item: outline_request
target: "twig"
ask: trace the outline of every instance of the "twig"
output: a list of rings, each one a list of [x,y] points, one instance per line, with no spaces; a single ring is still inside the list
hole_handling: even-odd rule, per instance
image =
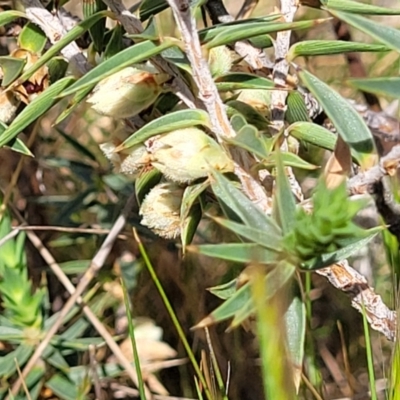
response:
[[[190,108],[201,108],[201,105],[193,95],[186,82],[183,78],[178,68],[164,59],[164,58],[158,55],[152,58],[151,61],[156,68],[162,72],[169,74],[174,78],[174,82],[172,83],[171,88],[178,97]],[[104,0],[104,2],[116,16],[119,21],[125,29],[127,33],[132,34],[136,33],[137,34],[142,32],[143,28],[140,20],[129,11],[125,7],[120,0]]]
[[[347,188],[350,194],[355,194],[366,193],[369,186],[382,179],[386,175],[393,175],[398,167],[400,166],[400,145],[395,145],[392,149],[387,155],[381,158],[379,164],[364,172],[360,172],[348,181]]]
[[[21,0],[25,9],[25,13],[32,22],[40,27],[46,35],[46,36],[52,44],[57,42],[67,33],[66,30],[58,17],[49,12],[42,4],[39,0]],[[89,69],[86,59],[81,52],[81,51],[75,42],[71,42],[60,51],[63,55],[80,75],[84,75]]]
[[[238,20],[242,19],[246,19],[251,15],[258,4],[259,2],[259,0],[245,0],[235,19]]]
[[[347,294],[351,300],[352,306],[361,313],[365,308],[366,317],[371,327],[375,330],[384,334],[388,340],[395,341],[396,337],[396,312],[389,309],[383,302],[381,297],[374,292],[374,289],[369,286],[366,278],[356,271],[348,263],[346,259],[329,267],[317,270],[316,273],[326,277],[333,286]]]
[[[37,249],[38,248],[42,256],[71,295],[70,298],[64,306],[57,320],[51,327],[42,341],[26,365],[22,375],[24,379],[41,356],[49,341],[61,325],[65,316],[73,306],[75,302],[82,304],[82,299],[80,296],[96,273],[102,266],[111,249],[113,243],[125,224],[126,219],[126,215],[129,211],[134,198],[132,196],[128,201],[122,213],[115,223],[96,256],[93,259],[89,268],[76,289],[74,287],[52,256],[34,232],[27,231],[27,235]],[[138,385],[137,375],[134,369],[130,363],[122,353],[120,349],[111,336],[87,305],[83,305],[83,311],[98,332],[103,337],[118,360],[125,369],[135,384]],[[15,396],[23,382],[19,378],[14,384],[12,388],[12,394]],[[23,222],[25,222],[21,216],[17,213],[18,218]]]

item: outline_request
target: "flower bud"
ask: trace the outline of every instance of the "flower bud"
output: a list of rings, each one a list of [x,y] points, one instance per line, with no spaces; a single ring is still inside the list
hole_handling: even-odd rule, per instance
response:
[[[173,239],[180,235],[180,211],[183,193],[184,189],[172,182],[167,182],[156,185],[148,194],[145,198],[140,208],[139,214],[142,215],[142,219],[141,223],[151,229],[160,236],[167,239]]]
[[[137,114],[150,106],[157,98],[162,91],[162,84],[168,80],[169,76],[161,73],[157,74],[133,67],[128,67],[104,79],[97,84],[87,101],[95,111],[101,114],[116,118],[129,118]]]
[[[167,178],[180,183],[187,183],[202,177],[206,177],[211,170],[215,169],[222,172],[229,172],[233,171],[234,166],[233,162],[226,153],[214,140],[199,129],[195,128],[188,128],[170,132],[151,139],[146,143],[148,150],[152,155],[151,160],[152,165],[163,173]]]
[[[218,46],[210,49],[208,57],[208,61],[210,68],[211,73],[213,77],[215,77],[227,74],[231,70],[233,61],[232,52],[225,46]]]
[[[133,174],[139,171],[143,167],[150,163],[149,155],[144,145],[140,144],[129,148],[117,153],[114,151],[117,146],[112,142],[107,142],[99,145],[104,154],[110,161],[113,165],[117,173],[129,174]]]

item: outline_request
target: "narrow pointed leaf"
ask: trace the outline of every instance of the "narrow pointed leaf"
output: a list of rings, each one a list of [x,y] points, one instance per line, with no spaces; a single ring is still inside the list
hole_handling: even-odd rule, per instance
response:
[[[243,73],[229,73],[229,74],[218,77],[215,82],[218,90],[221,91],[230,91],[248,89],[273,89],[275,86],[274,82],[268,78],[260,77],[256,75]]]
[[[227,319],[231,318],[235,316],[235,324],[232,323],[231,328],[239,324],[253,313],[255,309],[253,304],[251,288],[248,282],[240,288],[208,316],[197,324],[194,328],[202,328]],[[295,267],[286,263],[277,265],[264,279],[266,299],[265,300],[272,298],[282,286],[286,284],[293,275],[295,271]]]
[[[349,257],[360,250],[368,244],[377,234],[376,229],[368,236],[363,238],[357,238],[346,246],[335,252],[327,254],[322,255],[315,259],[305,263],[301,265],[301,268],[307,270],[314,270],[326,267],[330,265],[345,259]]]
[[[211,41],[206,43],[206,48],[208,49],[242,40],[248,39],[257,36],[275,32],[279,32],[288,30],[307,29],[313,27],[329,20],[329,19],[319,19],[295,22],[282,22],[257,24],[251,25],[245,29],[241,26],[230,27],[223,31],[212,39]]]
[[[376,154],[373,136],[367,126],[363,119],[347,101],[328,85],[323,82],[305,70],[300,70],[299,75],[306,86],[319,102],[341,136],[353,151],[362,168],[367,169],[376,163]]]
[[[233,279],[233,280],[223,284],[209,288],[207,288],[208,291],[214,295],[224,300],[228,299],[229,298],[234,295],[237,289],[237,279]]]
[[[400,10],[391,8],[382,7],[370,4],[363,2],[359,2],[348,0],[321,0],[327,10],[336,10],[343,11],[351,13],[359,14],[380,15],[400,15]]]
[[[218,218],[213,218],[217,223],[232,231],[238,235],[264,247],[274,251],[279,252],[282,248],[281,244],[282,236],[276,232],[272,231],[260,230],[232,221],[228,219]]]
[[[395,98],[400,98],[400,77],[379,77],[381,78],[359,79],[351,79],[347,81],[350,85],[362,91]]]
[[[277,252],[267,249],[256,244],[248,243],[224,243],[220,244],[212,244],[196,246],[191,245],[187,246],[187,250],[193,252],[211,257],[232,261],[234,262],[247,263],[253,262],[254,263],[267,264],[275,262],[277,257]]]
[[[337,136],[333,133],[319,125],[309,122],[297,122],[289,126],[287,130],[289,134],[298,139],[322,148],[333,151],[337,140]]]
[[[295,200],[284,168],[281,151],[277,147],[276,154],[277,175],[276,178],[276,187],[274,199],[274,215],[276,216],[276,220],[279,221],[284,235],[291,231],[295,223],[296,209]]]
[[[350,42],[349,41],[331,40],[310,40],[299,42],[290,47],[287,58],[290,61],[299,56],[306,56],[329,55],[340,54],[348,52],[376,52],[389,51],[390,49],[385,45]]]
[[[285,113],[285,119],[289,124],[294,123],[298,121],[310,121],[308,110],[303,97],[298,91],[292,91],[288,95],[286,101],[287,109]]]
[[[330,11],[334,16],[365,33],[369,35],[376,40],[385,45],[389,48],[394,50],[400,53],[400,31],[394,28],[387,25],[380,24],[376,22],[361,16],[354,14],[344,12],[334,11]]]
[[[294,375],[294,382],[297,392],[300,384],[304,353],[306,326],[306,311],[304,303],[297,297],[294,297],[288,309],[285,314],[285,318],[286,334],[289,353],[291,363],[292,363]]]
[[[67,90],[62,93],[61,96],[66,96],[74,93],[87,87],[95,84],[109,76],[110,76],[133,64],[141,62],[160,53],[163,50],[174,45],[167,40],[158,45],[156,43],[149,41],[142,42],[128,48],[120,52],[114,56],[106,60],[91,70],[86,74]]]
[[[186,110],[180,110],[158,118],[150,122],[138,130],[121,144],[117,149],[117,151],[128,148],[143,142],[153,136],[163,133],[194,126],[199,125],[210,127],[211,124],[208,115],[205,111],[197,109],[188,109]]]
[[[27,146],[26,146],[24,142],[18,138],[14,138],[16,139],[12,142],[12,145],[10,142],[10,148],[14,151],[19,153],[30,157],[34,157],[34,156]]]
[[[6,130],[0,135],[0,147],[4,145],[19,134],[24,129],[31,123],[36,120],[42,115],[50,109],[53,105],[60,100],[56,98],[58,94],[72,84],[74,80],[71,76],[60,80],[48,88],[37,97],[17,116]]]
[[[279,235],[282,233],[280,229],[272,218],[268,216],[259,208],[254,204],[224,176],[215,171],[212,174],[215,180],[212,184],[212,188],[216,196],[240,218],[245,225],[261,230],[269,230],[275,232]]]
[[[140,14],[139,12],[140,20],[143,22],[159,13],[168,8],[168,4],[166,0],[145,0],[141,2],[140,9]]]

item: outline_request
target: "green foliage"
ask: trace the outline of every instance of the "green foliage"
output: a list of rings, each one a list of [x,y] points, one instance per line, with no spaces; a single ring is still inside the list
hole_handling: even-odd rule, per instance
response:
[[[125,230],[110,257],[113,267],[99,273],[82,300],[110,331],[115,329],[122,297],[125,305],[137,372],[141,368],[128,297],[140,298],[133,310],[158,316],[163,310],[153,298],[148,302],[149,285],[145,274],[137,276],[143,261],[172,321],[174,332],[167,337],[178,336],[195,372],[194,382],[180,382],[186,397],[228,400],[230,395],[220,349],[214,351],[208,330],[205,335],[211,361],[191,350],[190,324],[199,329],[229,320],[229,329],[249,325],[258,340],[265,399],[307,399],[310,383],[319,386],[317,349],[333,331],[336,316],[322,317],[313,308],[315,283],[318,296],[328,295],[311,278],[311,272],[350,258],[373,242],[385,228],[362,229],[352,221],[367,203],[349,198],[345,182],[333,189],[327,188],[321,172],[328,152],[336,151],[338,134],[349,149],[357,170],[368,173],[379,157],[367,118],[342,96],[342,80],[354,89],[399,99],[399,77],[345,79],[338,75],[339,85],[312,63],[313,58],[365,51],[377,71],[384,54],[400,53],[400,34],[397,28],[370,19],[369,15],[398,15],[400,10],[346,0],[301,1],[370,36],[376,43],[333,40],[315,36],[315,27],[329,28],[332,18],[316,18],[308,12],[288,22],[278,13],[208,25],[213,1],[190,1],[190,11],[196,19],[201,9],[210,15],[198,33],[201,50],[169,21],[169,1],[143,0],[121,15],[101,0],[83,0],[83,18],[65,33],[56,32],[30,14],[6,8],[0,14],[0,27],[21,26],[18,37],[7,36],[0,59],[0,146],[36,160],[22,168],[23,161],[4,178],[0,173],[0,187],[6,202],[37,207],[45,224],[65,231],[43,235],[45,244],[59,261],[62,271],[77,281],[87,269],[102,242],[97,238],[109,231],[129,195],[137,199],[128,221],[134,228],[136,244],[132,246],[131,228]],[[29,270],[24,232],[12,237],[11,215],[0,211],[0,294],[3,310],[0,316],[0,339],[4,344],[0,357],[0,399],[6,398],[22,370],[47,332],[61,315],[49,301],[55,297],[63,303],[67,295],[51,291],[53,262],[33,284]],[[63,320],[62,328],[51,338],[38,363],[24,379],[30,399],[44,398],[44,388],[60,399],[88,399],[98,395],[98,381],[120,379],[124,368],[104,356],[97,366],[94,349],[103,351],[104,339],[97,337],[79,305],[74,307]],[[398,270],[398,247],[385,231],[385,246],[394,271]],[[284,36],[278,33],[300,31],[286,54],[277,56]],[[396,398],[399,365],[396,345],[389,397]],[[204,316],[210,305],[201,303],[206,283],[211,293],[223,300]],[[138,372],[141,398],[146,398],[145,378],[153,367],[148,365],[143,377]],[[366,347],[371,387],[374,392],[373,365],[369,342]],[[349,336],[348,348],[354,353],[363,340]],[[172,281],[166,291],[157,274]],[[195,302],[196,312],[185,316],[186,308]],[[121,107],[109,112],[103,110],[118,101]],[[270,64],[266,57],[275,50],[277,59]],[[289,63],[289,73],[279,70],[285,62]],[[368,340],[367,317],[364,309],[365,336]],[[50,2],[54,11],[65,2]],[[193,376],[183,366],[179,375]],[[26,219],[36,216],[27,206]],[[173,302],[178,299],[180,311],[174,311]],[[4,165],[12,163],[4,151]],[[148,254],[137,234],[144,237]],[[21,58],[12,50],[25,50]],[[124,275],[121,289],[117,275]],[[314,312],[319,325],[314,331]],[[57,21],[57,12],[47,15]],[[175,265],[182,254],[183,265]],[[14,398],[29,397],[21,392]],[[363,291],[370,287],[362,280]],[[83,363],[90,357],[90,367]]]
[[[289,254],[293,255],[297,264],[309,261],[324,254],[335,252],[344,247],[350,238],[361,239],[366,237],[367,233],[352,222],[355,215],[361,209],[362,203],[354,201],[350,201],[347,196],[345,182],[331,190],[326,187],[323,180],[320,180],[313,197],[313,209],[311,214],[300,208],[297,212],[294,226],[287,234],[284,239],[285,246]]]

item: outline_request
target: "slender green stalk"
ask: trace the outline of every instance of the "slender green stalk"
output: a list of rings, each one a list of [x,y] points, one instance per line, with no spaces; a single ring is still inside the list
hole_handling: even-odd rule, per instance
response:
[[[124,297],[124,301],[128,320],[129,334],[131,340],[134,360],[137,374],[138,378],[140,399],[142,400],[146,400],[145,392],[141,370],[139,357],[137,349],[135,337],[134,328],[132,321],[132,317],[131,313],[130,304],[126,287],[124,280],[121,277],[121,283],[123,291]]]
[[[376,388],[375,383],[375,379],[373,359],[371,341],[368,322],[366,317],[366,313],[363,304],[363,325],[365,338],[366,348],[367,360],[369,380],[370,384],[371,400],[377,400]]]
[[[212,400],[212,397],[208,387],[205,379],[201,371],[198,363],[195,357],[187,340],[184,332],[175,313],[169,300],[162,286],[152,265],[145,249],[135,229],[134,228],[133,233],[134,237],[138,245],[140,253],[151,276],[170,316],[177,332],[183,344],[194,369],[200,381],[203,386],[208,400]]]
[[[284,340],[285,334],[282,324],[282,316],[277,299],[274,298],[265,303],[265,293],[264,276],[260,271],[255,274],[252,284],[253,298],[257,313],[257,329],[260,346],[260,351],[262,367],[262,373],[266,399],[279,399],[292,400],[296,399],[292,371],[287,359],[287,354],[286,345]]]

